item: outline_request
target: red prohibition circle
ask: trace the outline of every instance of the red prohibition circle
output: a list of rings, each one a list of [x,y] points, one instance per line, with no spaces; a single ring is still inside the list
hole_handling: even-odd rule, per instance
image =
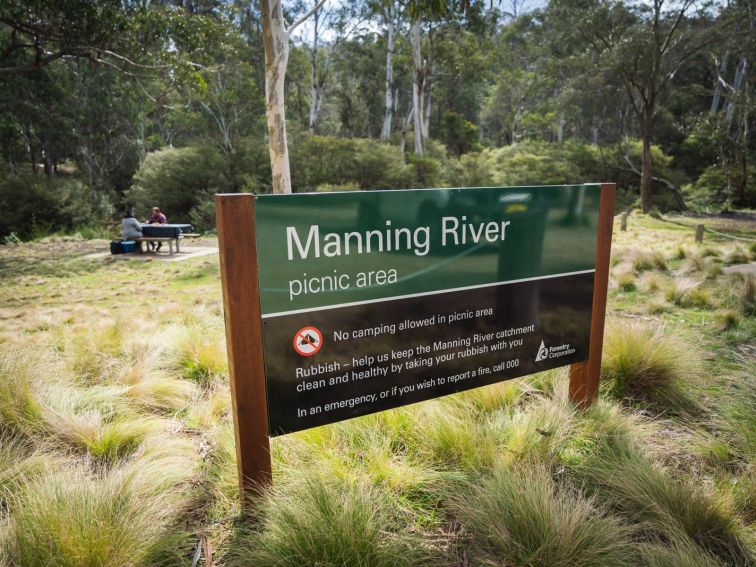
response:
[[[312,326],[304,326],[295,333],[293,341],[293,345],[295,352],[301,356],[312,356],[318,352],[321,349],[323,341],[323,337],[320,330]]]

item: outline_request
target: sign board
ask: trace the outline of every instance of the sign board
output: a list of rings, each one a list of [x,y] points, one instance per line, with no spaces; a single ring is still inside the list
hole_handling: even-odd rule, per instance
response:
[[[263,429],[266,438],[422,401],[561,366],[571,365],[571,391],[576,399],[589,400],[595,392],[598,371],[589,372],[588,362],[602,336],[614,185],[586,184],[565,186],[371,191],[280,195],[220,195],[216,197],[227,331],[238,445],[245,444],[243,414],[255,407],[255,431]]]

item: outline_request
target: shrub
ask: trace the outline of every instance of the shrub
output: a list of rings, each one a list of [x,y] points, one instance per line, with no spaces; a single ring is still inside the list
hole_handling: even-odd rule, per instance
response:
[[[151,206],[159,206],[167,215],[169,222],[188,222],[192,220],[191,213],[195,213],[195,221],[213,220],[208,218],[207,203],[213,200],[213,194],[221,192],[232,192],[238,187],[229,176],[227,157],[214,148],[203,146],[193,146],[181,148],[167,148],[148,154],[134,178],[133,186],[125,193],[124,199],[135,211],[138,217],[147,217]],[[213,227],[204,225],[195,227],[198,231]]]
[[[677,336],[658,325],[633,322],[613,322],[609,327],[604,344],[602,363],[602,376],[605,381],[609,394],[618,399],[629,398],[646,401],[679,410],[693,409],[697,406],[688,393],[689,383],[701,375],[702,363],[695,350]]]
[[[17,240],[37,239],[53,232],[64,230],[69,231],[78,226],[91,225],[104,221],[113,211],[109,199],[101,194],[93,198],[91,190],[77,179],[63,176],[49,178],[42,175],[18,174],[0,177],[0,236],[15,234]]]
[[[323,185],[347,186],[363,189],[374,189],[407,188],[416,184],[411,168],[405,165],[398,147],[382,143],[376,140],[336,138],[302,133],[292,139],[290,147],[293,191],[298,192],[313,191]]]
[[[442,115],[441,134],[441,138],[443,142],[450,151],[457,155],[461,155],[480,148],[478,128],[473,124],[467,120],[459,113],[452,111],[447,111]]]
[[[545,467],[518,467],[511,471],[498,468],[467,493],[455,501],[455,508],[470,532],[473,563],[497,565],[592,566],[612,566],[635,565],[637,560],[634,547],[631,542],[629,529],[618,520],[606,515],[591,500],[583,498],[577,491],[556,487]]]

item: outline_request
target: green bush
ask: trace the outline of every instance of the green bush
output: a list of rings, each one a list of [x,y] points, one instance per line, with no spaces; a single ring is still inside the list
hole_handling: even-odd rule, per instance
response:
[[[684,187],[684,191],[692,206],[702,209],[709,208],[728,210],[733,202],[737,202],[742,206],[752,206],[756,201],[753,189],[747,192],[745,202],[740,203],[740,186],[742,182],[742,174],[739,165],[735,166],[724,167],[719,163],[706,168],[694,183],[689,184]],[[753,188],[756,183],[756,167],[749,165],[748,172],[747,187]]]
[[[138,217],[148,217],[151,206],[158,206],[164,211],[170,222],[188,222],[192,219],[191,214],[195,210],[195,219],[205,223],[208,219],[206,212],[206,203],[212,201],[214,194],[220,192],[231,192],[236,189],[228,174],[228,160],[218,151],[211,147],[199,146],[180,148],[167,148],[147,155],[141,167],[134,177],[134,183],[125,196],[126,203],[132,207]],[[194,228],[198,230],[210,228],[204,224]]]
[[[17,174],[0,177],[0,236],[6,236],[14,233],[22,239],[36,239],[58,231],[69,231],[79,226],[89,226],[101,223],[112,213],[112,207],[108,198],[102,195],[93,196],[91,190],[78,179],[65,176],[48,177],[41,175]]]
[[[463,115],[457,112],[451,111],[446,111],[442,117],[441,132],[441,139],[449,150],[457,155],[461,155],[471,151],[480,149],[479,132],[477,126],[465,119]]]
[[[350,186],[361,189],[376,189],[407,188],[415,185],[413,170],[404,163],[398,147],[366,139],[348,139],[314,135],[303,133],[292,138],[290,146],[290,158],[292,177],[292,187],[294,192],[304,192],[315,191],[318,187],[326,185],[341,186]]]

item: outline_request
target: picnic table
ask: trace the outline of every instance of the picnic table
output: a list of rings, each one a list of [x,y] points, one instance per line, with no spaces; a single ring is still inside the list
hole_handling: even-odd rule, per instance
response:
[[[191,224],[141,224],[142,232],[142,238],[136,240],[140,243],[140,249],[142,242],[160,242],[167,241],[169,244],[170,254],[173,254],[173,244],[175,240],[176,252],[180,252],[179,241],[184,235],[193,234],[193,228]]]

